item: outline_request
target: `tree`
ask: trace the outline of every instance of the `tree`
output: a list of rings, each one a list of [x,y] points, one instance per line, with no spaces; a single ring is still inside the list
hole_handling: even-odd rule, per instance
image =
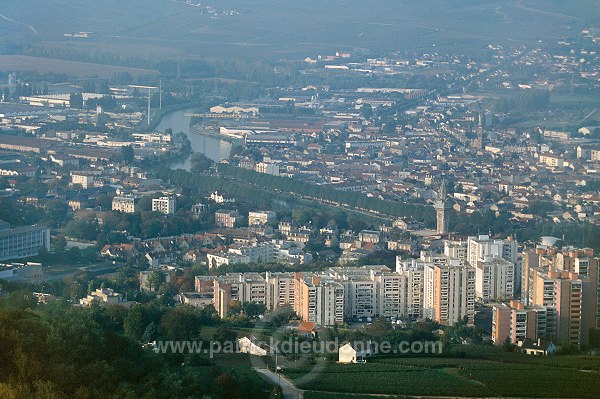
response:
[[[60,254],[64,253],[67,246],[67,242],[65,237],[63,236],[65,235],[56,235],[52,241],[52,249],[54,253]]]
[[[74,93],[70,94],[70,107],[72,108],[79,109],[83,109],[84,107],[84,102],[83,97],[81,93]]]
[[[150,322],[144,331],[144,332],[142,336],[142,341],[145,342],[150,342],[155,340],[157,336],[157,328],[154,322]]]
[[[153,271],[153,272],[149,274],[147,280],[150,291],[158,291],[158,290],[163,283],[166,282],[166,275],[163,273],[159,271]]]
[[[148,319],[143,307],[139,305],[137,305],[130,308],[124,321],[124,325],[123,326],[125,334],[127,337],[135,341],[141,340],[146,331],[148,324]]]
[[[186,305],[168,310],[163,316],[160,321],[160,331],[170,339],[177,340],[188,340],[197,337],[200,331],[202,319],[197,308],[187,305]]]
[[[511,342],[510,337],[506,337],[502,345],[502,350],[506,352],[514,352],[515,348],[515,345]]]
[[[130,145],[126,145],[128,146],[122,146],[121,149],[121,157],[124,163],[133,164],[135,160],[134,150],[132,146]]]
[[[43,207],[46,212],[46,221],[53,227],[63,227],[65,223],[69,218],[71,209],[67,204],[61,201],[55,200],[51,200]]]
[[[240,314],[243,308],[241,303],[237,300],[232,300],[230,303],[229,308],[227,314],[227,316],[235,316]]]
[[[250,318],[254,318],[259,316],[265,313],[266,309],[265,305],[262,303],[257,303],[247,302],[243,304],[242,308],[245,315]]]
[[[360,109],[361,115],[365,118],[363,119],[369,120],[372,118],[373,114],[372,106],[370,104],[366,103],[362,105],[362,106]]]

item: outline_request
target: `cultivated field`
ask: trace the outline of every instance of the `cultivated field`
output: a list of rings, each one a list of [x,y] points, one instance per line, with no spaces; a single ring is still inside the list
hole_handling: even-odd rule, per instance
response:
[[[300,382],[299,387],[316,393],[307,392],[306,399],[325,397],[321,392],[347,393],[348,395],[330,396],[334,398],[354,397],[349,394],[379,394],[415,396],[493,397],[546,398],[597,398],[597,384],[600,379],[600,357],[555,356],[548,358],[535,358],[517,354],[499,355],[496,360],[485,359],[431,358],[426,357],[385,359],[372,359],[365,364],[354,364],[346,365],[330,363],[310,381]],[[303,372],[295,371],[287,373],[291,379],[301,379]]]
[[[44,58],[15,55],[0,55],[0,70],[5,72],[24,71],[36,72],[40,74],[50,73],[61,74],[66,74],[70,76],[82,78],[85,77],[96,77],[109,78],[116,74],[123,73],[128,73],[134,77],[144,76],[158,74],[158,72],[153,70],[142,69],[89,63],[59,60]]]
[[[0,31],[7,33],[19,29],[37,38],[43,47],[48,42],[62,42],[66,50],[83,49],[94,46],[100,52],[129,54],[151,49],[147,56],[160,56],[163,49],[177,49],[188,55],[212,57],[295,59],[343,50],[367,50],[378,53],[398,50],[472,52],[481,51],[488,43],[536,43],[539,39],[550,41],[587,26],[600,12],[600,3],[595,0],[562,1],[548,0],[452,0],[375,0],[371,1],[347,0],[324,1],[320,0],[231,0],[226,2],[208,1],[201,4],[223,10],[234,10],[239,14],[212,16],[202,8],[168,0],[147,0],[142,3],[133,0],[75,1],[53,0],[32,0],[25,2],[0,0],[0,12],[10,19],[0,21]],[[92,32],[88,38],[76,39],[63,37],[64,33],[80,32]]]

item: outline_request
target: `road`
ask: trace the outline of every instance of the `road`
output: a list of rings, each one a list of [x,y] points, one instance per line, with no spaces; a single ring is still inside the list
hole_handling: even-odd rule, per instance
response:
[[[7,21],[22,25],[28,28],[32,33],[36,34],[38,33],[36,29],[32,26],[23,22],[12,19],[8,17],[1,13],[0,14],[0,18],[1,18]]]
[[[269,370],[265,369],[261,369],[255,368],[256,371],[266,376],[269,380],[275,384],[280,383],[282,388],[283,394],[284,399],[303,399],[304,391],[294,386],[288,379],[283,376],[279,376],[273,372]]]

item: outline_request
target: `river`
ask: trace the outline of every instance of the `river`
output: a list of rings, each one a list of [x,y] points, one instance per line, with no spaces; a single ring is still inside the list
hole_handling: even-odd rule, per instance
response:
[[[185,132],[191,143],[191,147],[194,152],[202,153],[214,161],[218,162],[229,157],[232,147],[231,143],[214,137],[201,135],[196,133],[192,133],[190,129],[190,117],[184,115],[187,112],[193,112],[193,110],[182,110],[169,113],[164,116],[157,128],[158,131],[163,132],[170,127],[174,133]],[[190,157],[172,165],[172,169],[181,169],[190,170]]]

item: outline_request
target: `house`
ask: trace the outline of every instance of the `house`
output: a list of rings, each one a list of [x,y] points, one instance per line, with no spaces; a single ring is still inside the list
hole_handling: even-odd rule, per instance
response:
[[[203,308],[207,306],[212,305],[213,301],[213,294],[211,293],[184,292],[179,295],[180,302],[183,304],[187,304]]]
[[[374,355],[371,346],[371,341],[357,341],[352,343],[347,343],[339,348],[339,357],[338,362],[347,364],[350,363],[366,363],[366,357]]]
[[[96,303],[102,306],[107,305],[130,305],[135,302],[129,302],[124,298],[122,294],[114,292],[114,290],[107,288],[99,288],[89,294],[87,297],[80,299],[80,305],[87,306],[92,306],[92,304]]]
[[[312,338],[316,337],[317,334],[321,329],[317,323],[315,322],[306,322],[306,321],[301,323],[298,327],[297,331],[298,335]]]
[[[246,353],[257,356],[266,356],[268,352],[265,348],[261,347],[264,346],[253,342],[250,338],[246,337],[241,337],[243,338],[238,339],[238,348],[241,353]]]
[[[550,341],[544,341],[539,338],[538,337],[537,341],[530,338],[526,338],[522,341],[519,341],[519,347],[522,353],[530,355],[546,355],[555,353],[557,349],[556,345]]]

